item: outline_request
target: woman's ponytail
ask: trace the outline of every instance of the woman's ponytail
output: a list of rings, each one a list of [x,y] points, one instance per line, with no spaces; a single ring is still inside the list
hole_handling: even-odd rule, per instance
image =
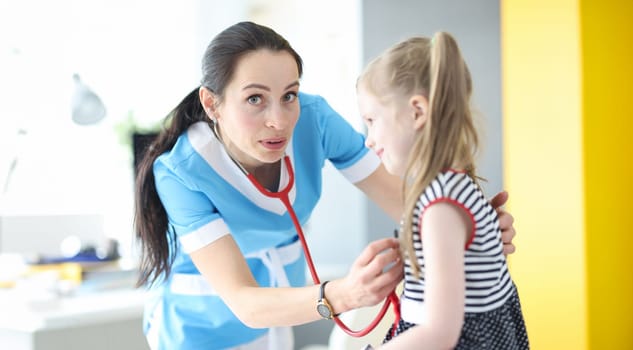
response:
[[[142,242],[139,269],[140,274],[137,282],[137,286],[152,284],[161,276],[168,276],[171,270],[171,265],[176,251],[173,246],[175,239],[173,231],[169,227],[167,214],[156,190],[153,168],[153,164],[158,157],[172,148],[180,135],[186,131],[191,124],[208,119],[199,100],[198,87],[186,96],[174,110],[165,118],[164,127],[155,139],[147,148],[144,155],[139,164],[135,184],[135,207],[134,224],[136,238]]]

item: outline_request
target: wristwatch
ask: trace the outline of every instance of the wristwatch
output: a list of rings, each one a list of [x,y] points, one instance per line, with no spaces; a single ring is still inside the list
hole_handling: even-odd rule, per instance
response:
[[[318,313],[325,319],[332,319],[333,316],[339,316],[334,314],[332,308],[325,296],[324,290],[326,285],[329,281],[324,281],[320,286],[320,290],[319,297],[316,308]]]

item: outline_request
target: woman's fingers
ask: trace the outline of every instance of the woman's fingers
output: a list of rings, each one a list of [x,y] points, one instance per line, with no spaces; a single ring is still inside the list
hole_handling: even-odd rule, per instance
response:
[[[403,264],[400,255],[398,240],[393,238],[384,238],[370,243],[356,260],[348,277],[349,285],[353,286],[355,298],[354,303],[357,307],[375,305],[386,297],[397,285],[401,281],[403,274]]]
[[[497,209],[499,221],[501,232],[502,237],[504,254],[510,254],[514,253],[516,249],[512,242],[516,234],[516,231],[513,226],[514,220],[511,214],[502,209]]]
[[[504,205],[507,201],[509,196],[507,191],[502,191],[498,193],[490,200],[490,204],[494,207],[493,208],[497,209]]]
[[[364,249],[359,257],[354,261],[354,266],[360,268],[371,264],[381,253],[392,250],[398,250],[399,246],[398,240],[394,238],[386,238],[378,240],[372,242]]]
[[[505,255],[511,254],[515,252],[516,248],[512,242],[516,234],[516,231],[513,226],[514,220],[513,216],[505,210],[501,208],[507,201],[509,196],[506,191],[501,191],[490,200],[490,203],[497,212],[502,236],[503,246],[503,250]]]

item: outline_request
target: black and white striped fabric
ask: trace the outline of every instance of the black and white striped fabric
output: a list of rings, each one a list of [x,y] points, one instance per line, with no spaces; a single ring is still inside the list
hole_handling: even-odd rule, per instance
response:
[[[496,212],[488,202],[475,182],[465,173],[452,171],[448,171],[439,175],[421,195],[414,213],[413,228],[413,242],[419,266],[421,267],[423,276],[425,263],[421,239],[420,224],[425,208],[437,202],[450,202],[465,209],[473,221],[474,232],[465,248],[466,302],[465,300],[466,312],[484,312],[499,307],[510,295],[512,288],[511,280],[503,251],[500,228]],[[405,274],[404,297],[419,302],[424,302],[424,277],[413,276],[410,261],[405,260]]]
[[[421,238],[420,225],[425,209],[437,202],[448,202],[463,208],[473,220],[473,232],[465,247],[465,319],[473,322],[465,322],[461,337],[476,338],[485,342],[489,337],[515,337],[507,342],[520,345],[508,347],[507,349],[529,349],[526,332],[517,292],[509,273],[503,250],[503,246],[497,214],[473,179],[463,172],[449,170],[438,175],[421,195],[414,211],[412,238],[418,264],[422,270],[420,275],[414,275],[410,259],[405,259],[405,279],[402,300],[402,311],[403,321],[396,334],[415,325],[424,312],[425,282],[424,277],[425,259]],[[497,317],[504,310],[511,310],[510,322],[506,322],[509,317],[503,317],[505,323],[501,324],[491,319],[487,327],[482,327],[481,322],[492,316]],[[388,335],[385,341],[390,339],[392,335]],[[489,330],[494,330],[492,335]]]

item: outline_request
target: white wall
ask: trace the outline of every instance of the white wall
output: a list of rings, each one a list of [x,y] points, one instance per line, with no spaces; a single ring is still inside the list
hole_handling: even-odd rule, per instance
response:
[[[131,157],[130,147],[121,142],[117,130],[131,114],[139,125],[146,126],[160,121],[199,81],[201,49],[213,34],[229,23],[243,19],[246,2],[188,0],[175,2],[166,0],[91,0],[25,0],[0,2],[0,169],[0,214],[18,215],[99,213],[104,215],[105,235],[121,240],[123,250],[131,247],[133,201]],[[70,104],[74,72],[78,73],[84,82],[101,97],[107,108],[107,117],[97,125],[81,126],[71,123]],[[4,188],[12,164],[17,159],[6,192]]]

